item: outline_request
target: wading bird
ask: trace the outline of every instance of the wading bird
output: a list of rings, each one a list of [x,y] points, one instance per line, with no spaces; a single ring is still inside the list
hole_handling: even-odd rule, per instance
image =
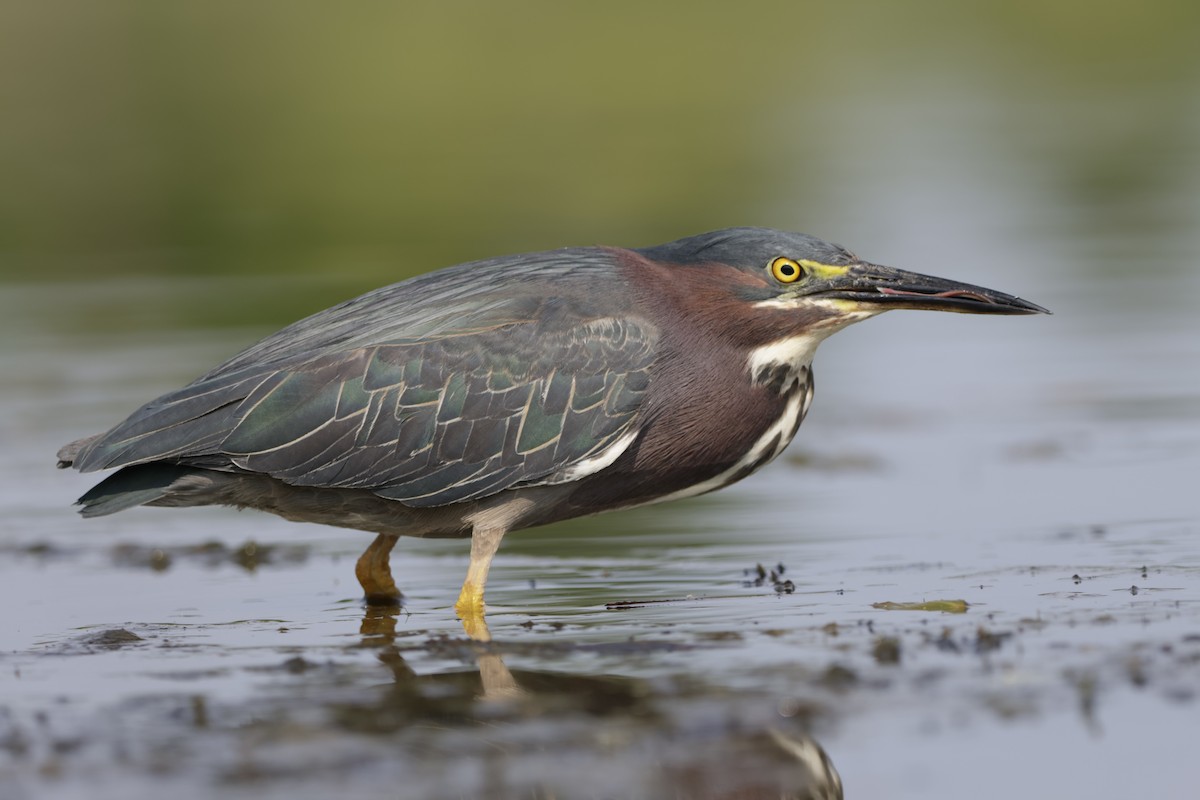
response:
[[[812,359],[819,342],[848,325],[898,307],[994,315],[1043,313],[1045,308],[997,291],[871,264],[840,247],[809,236],[757,228],[721,230],[647,248],[588,247],[509,256],[450,267],[370,292],[304,319],[264,339],[187,385],[148,403],[108,432],[68,444],[58,452],[59,466],[88,471],[118,469],[79,499],[85,518],[139,506],[225,505],[269,511],[285,518],[359,529],[377,534],[355,566],[368,603],[398,603],[400,596],[388,562],[399,536],[471,537],[470,565],[456,607],[469,632],[483,629],[484,586],[493,556],[506,532],[565,519],[709,492],[742,479],[779,455],[793,438],[813,399]]]

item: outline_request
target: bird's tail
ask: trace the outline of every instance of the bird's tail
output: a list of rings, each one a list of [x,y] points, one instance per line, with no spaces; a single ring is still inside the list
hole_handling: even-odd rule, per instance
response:
[[[193,468],[179,465],[160,463],[150,463],[125,467],[109,476],[80,497],[75,504],[81,506],[80,514],[86,518],[106,515],[162,499],[170,493],[173,485],[182,478],[198,471]]]
[[[99,437],[99,434],[88,437],[71,442],[61,447],[57,453],[57,466],[61,469],[72,467],[80,451],[86,446]]]

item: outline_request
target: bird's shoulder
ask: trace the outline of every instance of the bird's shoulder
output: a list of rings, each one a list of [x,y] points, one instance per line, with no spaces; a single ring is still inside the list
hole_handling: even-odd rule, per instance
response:
[[[590,247],[563,249],[482,260],[449,267],[376,289],[306,317],[257,342],[198,378],[198,382],[252,368],[282,367],[328,354],[384,344],[402,344],[469,335],[527,323],[549,324],[570,314],[582,319],[608,316],[611,308],[624,305],[619,295],[625,290],[610,250]]]

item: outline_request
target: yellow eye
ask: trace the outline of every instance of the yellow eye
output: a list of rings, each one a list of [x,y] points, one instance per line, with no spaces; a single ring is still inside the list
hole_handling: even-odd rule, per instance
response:
[[[794,282],[800,278],[803,272],[801,266],[794,260],[784,257],[777,257],[770,262],[770,270],[773,277],[781,283],[790,283]]]

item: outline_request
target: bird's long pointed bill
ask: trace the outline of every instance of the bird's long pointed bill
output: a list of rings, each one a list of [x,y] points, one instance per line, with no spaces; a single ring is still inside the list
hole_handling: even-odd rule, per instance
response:
[[[1051,313],[1047,309],[1017,297],[983,287],[867,263],[852,265],[839,275],[830,276],[825,283],[814,288],[813,296],[845,301],[879,310],[901,308],[983,314],[1016,314]]]

